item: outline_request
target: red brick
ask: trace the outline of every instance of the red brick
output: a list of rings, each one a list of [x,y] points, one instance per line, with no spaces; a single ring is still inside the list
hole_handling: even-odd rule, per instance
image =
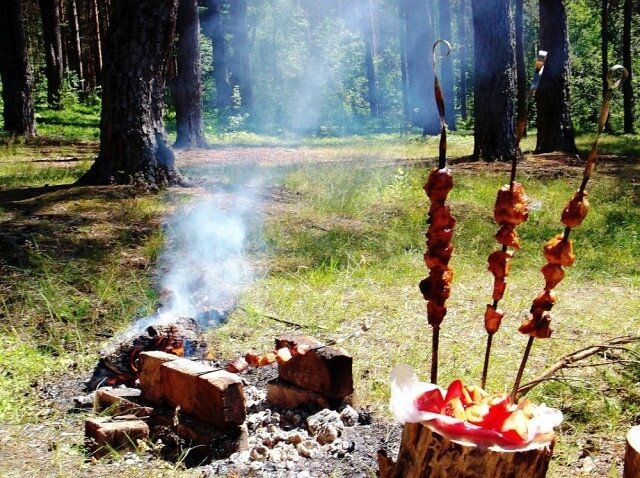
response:
[[[322,394],[332,399],[344,400],[353,393],[352,358],[347,352],[342,349],[324,346],[315,339],[304,335],[287,334],[276,339],[276,349],[287,347],[294,349],[299,345],[307,346],[311,349],[304,355],[296,355],[289,361],[279,364],[279,378],[298,386],[304,389]]]
[[[149,428],[146,423],[134,417],[120,419],[104,418],[90,418],[85,421],[85,427],[86,445],[94,457],[100,457],[109,454],[111,450],[123,451],[135,449],[139,439],[147,439],[149,435]]]
[[[147,417],[154,413],[154,408],[143,403],[141,399],[141,390],[132,388],[118,388],[114,389],[97,389],[96,396],[95,410],[98,412],[108,411],[110,415],[134,415],[138,417]]]
[[[160,375],[164,399],[164,403],[173,407],[179,406],[183,412],[218,428],[228,428],[243,424],[246,415],[242,382],[237,376],[225,371],[214,371],[210,367],[184,359],[163,363]]]
[[[174,355],[159,351],[140,352],[139,359],[139,380],[143,398],[160,405],[163,401],[160,373],[161,364],[171,361],[176,360],[180,358]]]

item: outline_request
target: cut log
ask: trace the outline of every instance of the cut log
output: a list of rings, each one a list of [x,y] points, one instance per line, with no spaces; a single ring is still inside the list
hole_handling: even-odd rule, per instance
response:
[[[429,428],[420,424],[405,424],[398,459],[395,464],[384,452],[379,452],[378,457],[380,478],[418,478],[422,477],[439,478],[505,478],[509,477],[528,478],[545,478],[553,450],[554,440],[548,446],[526,451],[495,451],[474,446],[464,445],[450,440],[434,432]]]
[[[623,478],[635,478],[640,477],[640,424],[630,429],[627,435],[627,441],[625,457]]]

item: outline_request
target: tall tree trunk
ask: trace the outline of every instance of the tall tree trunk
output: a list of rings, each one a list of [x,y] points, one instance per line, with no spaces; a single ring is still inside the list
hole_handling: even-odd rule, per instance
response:
[[[176,29],[178,37],[177,50],[177,76],[173,83],[173,94],[175,103],[177,136],[174,147],[183,148],[205,147],[206,143],[203,133],[203,119],[202,104],[200,51],[199,34],[200,30],[197,0],[179,0],[179,4]]]
[[[404,123],[408,126],[412,124],[412,111],[408,83],[407,60],[407,41],[406,18],[406,11],[405,6],[406,0],[399,0],[399,33],[400,55],[401,80],[402,90]]]
[[[468,82],[467,84],[468,62],[468,40],[467,17],[467,0],[460,0],[459,7],[458,22],[459,20],[459,42],[460,74],[459,91],[460,115],[463,120],[467,120],[468,115],[467,108]]]
[[[441,73],[440,77],[445,103],[445,109],[447,126],[451,130],[455,130],[456,126],[455,121],[455,108],[453,64],[452,57],[443,58],[440,63],[441,67]],[[439,22],[440,38],[453,43],[451,23],[451,13],[450,0],[439,0]]]
[[[96,85],[102,85],[102,80],[103,58],[100,22],[100,12],[97,0],[90,0],[91,11],[91,15],[93,34],[93,45],[94,57],[95,71]]]
[[[96,161],[88,172],[78,181],[82,184],[138,184],[156,188],[181,182],[173,153],[167,143],[162,117],[166,67],[174,36],[177,12],[177,0],[114,0],[112,8],[112,22],[107,36],[103,77],[103,97],[100,130],[100,151]]]
[[[536,97],[537,113],[537,139],[536,152],[540,153],[556,151],[562,151],[575,154],[577,150],[575,143],[574,132],[569,110],[569,79],[570,75],[569,42],[567,26],[566,12],[563,0],[540,0],[539,4],[540,24],[540,48],[548,52],[548,57]]]
[[[434,41],[432,25],[431,12],[426,0],[405,0],[405,18],[407,34],[407,65],[408,87],[412,111],[413,124],[421,128],[424,135],[435,134],[439,131],[439,119],[433,93],[433,86],[434,80],[431,65],[431,46]]]
[[[230,7],[231,36],[232,55],[232,59],[230,71],[232,87],[239,89],[241,110],[246,113],[252,114],[254,105],[251,72],[249,57],[249,44],[247,14],[247,0],[231,0]]]
[[[213,70],[216,93],[216,104],[219,114],[224,112],[232,106],[232,91],[230,82],[228,65],[229,61],[228,52],[225,36],[225,32],[221,0],[206,0],[207,11],[204,15],[204,30],[206,35],[212,40],[213,52]]]
[[[61,106],[61,95],[63,75],[62,45],[61,36],[61,27],[58,0],[39,0],[43,29],[43,35],[46,65],[47,89],[47,95],[48,103],[51,107],[59,109]]]
[[[514,145],[515,141],[514,126],[514,102],[515,70],[514,35],[509,8],[509,0],[472,0],[475,57],[474,62],[474,96],[475,100],[474,119],[475,124],[473,157],[490,161],[510,161],[516,153]]]
[[[634,133],[634,100],[632,84],[632,68],[631,45],[632,11],[632,0],[624,0],[623,29],[623,64],[627,69],[629,76],[623,85],[624,105],[624,133],[629,134]]]
[[[78,18],[78,13],[76,0],[69,0],[68,5],[68,12],[71,35],[70,36],[71,45],[69,58],[70,68],[77,73],[82,91],[85,87],[84,82],[84,71],[82,59],[82,50],[80,38],[80,30]]]
[[[516,0],[514,21],[515,31],[516,60],[517,80],[517,116],[526,115],[527,101],[528,91],[526,77],[525,57],[524,36],[524,0]],[[525,135],[526,133],[526,121],[525,123]]]
[[[377,118],[380,114],[380,106],[379,102],[377,73],[375,63],[375,36],[374,7],[371,0],[365,0],[364,11],[364,18],[361,18],[363,27],[362,32],[364,40],[365,50],[365,71],[367,82],[367,100],[369,104],[372,117]]]
[[[609,30],[608,26],[609,14],[609,0],[602,0],[601,7],[601,72],[602,94],[603,99],[608,89],[607,76],[609,68],[608,60]],[[605,125],[605,131],[610,132],[611,129],[608,115]]]
[[[19,135],[32,136],[36,134],[32,93],[33,82],[28,61],[28,52],[24,16],[21,0],[1,0],[0,5],[0,75],[2,82],[2,94],[4,106],[3,112],[4,130]]]

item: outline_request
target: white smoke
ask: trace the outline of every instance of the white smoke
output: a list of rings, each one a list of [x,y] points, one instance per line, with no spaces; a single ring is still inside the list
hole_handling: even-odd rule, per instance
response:
[[[254,273],[246,252],[248,237],[248,224],[256,221],[259,211],[254,194],[239,190],[231,192],[210,193],[203,199],[199,199],[178,207],[165,223],[166,239],[158,260],[160,270],[158,276],[162,304],[154,315],[137,320],[118,340],[140,334],[150,325],[168,325],[180,318],[195,318],[202,327],[218,326],[233,308],[239,295],[253,279]]]

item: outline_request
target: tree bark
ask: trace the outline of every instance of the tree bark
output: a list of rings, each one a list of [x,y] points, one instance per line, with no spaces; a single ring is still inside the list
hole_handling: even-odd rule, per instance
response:
[[[372,117],[376,118],[380,116],[380,108],[378,82],[375,60],[375,14],[372,0],[367,0],[365,7],[365,13],[363,33],[365,48],[365,69],[367,81],[367,99],[369,104]]]
[[[435,134],[440,131],[438,114],[433,93],[434,78],[430,59],[431,47],[434,41],[431,16],[431,12],[426,0],[404,0],[407,37],[406,51],[407,55],[407,68],[408,86],[412,115],[413,125],[420,127],[424,135]]]
[[[474,116],[475,129],[473,158],[489,161],[511,161],[515,154],[514,109],[515,68],[514,35],[509,8],[509,0],[472,0],[474,35],[474,99],[475,103]]]
[[[460,115],[463,120],[467,120],[468,114],[467,100],[468,90],[467,76],[468,70],[468,62],[467,58],[468,46],[467,13],[467,0],[460,0],[459,7],[458,22],[459,20],[459,45],[460,70],[459,91]]]
[[[476,478],[480,477],[503,478],[545,478],[552,454],[554,442],[548,447],[517,452],[505,452],[464,445],[454,442],[432,431],[427,427],[420,424],[409,423],[404,426],[398,459],[395,463],[383,453],[378,455],[380,470],[380,478],[452,478]]]
[[[455,130],[456,126],[455,119],[454,73],[453,72],[453,64],[452,57],[449,56],[442,59],[440,63],[441,67],[441,72],[440,79],[444,97],[446,120],[448,129]],[[450,0],[439,0],[439,22],[440,38],[453,43],[451,24],[451,13]]]
[[[28,60],[28,52],[24,16],[21,0],[1,0],[0,5],[0,76],[2,80],[2,94],[4,106],[3,112],[4,130],[19,135],[32,136],[36,134],[32,93],[33,81]]]
[[[229,61],[223,19],[221,0],[206,0],[207,11],[204,15],[203,20],[205,34],[212,40],[213,52],[213,70],[216,93],[216,107],[219,113],[226,112],[232,105],[232,91],[230,82],[228,65]]]
[[[232,0],[230,4],[231,40],[232,52],[230,70],[232,88],[237,88],[239,92],[241,110],[245,113],[252,114],[254,105],[251,72],[249,57],[249,44],[247,14],[247,0]]]
[[[93,23],[92,27],[93,29],[93,46],[95,67],[95,81],[96,85],[102,85],[103,58],[100,22],[100,13],[97,0],[91,0],[90,6],[91,8],[91,19]]]
[[[180,183],[181,179],[176,167],[173,153],[167,143],[162,117],[166,67],[175,32],[178,0],[140,0],[133,2],[126,0],[114,0],[112,8],[113,19],[106,41],[105,61],[103,73],[103,97],[100,129],[101,131],[99,156],[89,171],[78,182],[82,184],[135,184],[156,188]]]
[[[608,59],[609,30],[608,26],[609,14],[609,0],[602,0],[601,7],[601,74],[602,94],[602,98],[604,98],[608,89],[607,77],[609,68]],[[605,125],[605,131],[610,132],[611,129],[608,115]]]
[[[625,453],[623,478],[632,478],[640,476],[640,425],[630,428],[627,436],[626,451]]]
[[[80,38],[80,29],[78,17],[78,13],[76,0],[69,0],[68,5],[68,11],[71,35],[70,36],[71,47],[70,50],[69,59],[70,69],[76,72],[82,90],[84,90],[84,71],[82,59],[82,50]]]
[[[516,0],[514,21],[516,54],[517,86],[517,112],[516,117],[518,118],[522,115],[526,115],[528,90],[527,85],[525,61],[524,32],[524,0]],[[524,134],[526,135],[526,120]]]
[[[176,113],[176,122],[177,136],[174,147],[185,148],[206,147],[206,142],[203,132],[203,121],[201,83],[201,71],[199,33],[200,29],[197,0],[179,0],[176,30],[178,36],[177,49],[177,76],[173,83],[173,91]]]
[[[399,27],[400,61],[403,109],[405,125],[408,126],[412,124],[412,113],[410,97],[408,85],[407,50],[406,10],[405,7],[406,0],[399,0]]]
[[[549,52],[536,97],[537,113],[537,139],[536,152],[541,153],[557,151],[562,151],[570,153],[578,153],[575,143],[574,132],[569,110],[569,78],[570,74],[569,45],[567,26],[566,12],[563,0],[540,0],[539,4],[540,22],[540,48]]]
[[[57,109],[61,108],[61,95],[63,75],[63,68],[61,30],[58,0],[39,0],[43,29],[43,35],[46,65],[47,89],[47,99],[50,106]]]
[[[622,48],[623,64],[626,68],[629,74],[627,79],[623,86],[624,129],[624,133],[629,134],[634,134],[634,101],[632,81],[632,63],[631,50],[632,6],[633,0],[624,0],[623,25],[623,35]]]

